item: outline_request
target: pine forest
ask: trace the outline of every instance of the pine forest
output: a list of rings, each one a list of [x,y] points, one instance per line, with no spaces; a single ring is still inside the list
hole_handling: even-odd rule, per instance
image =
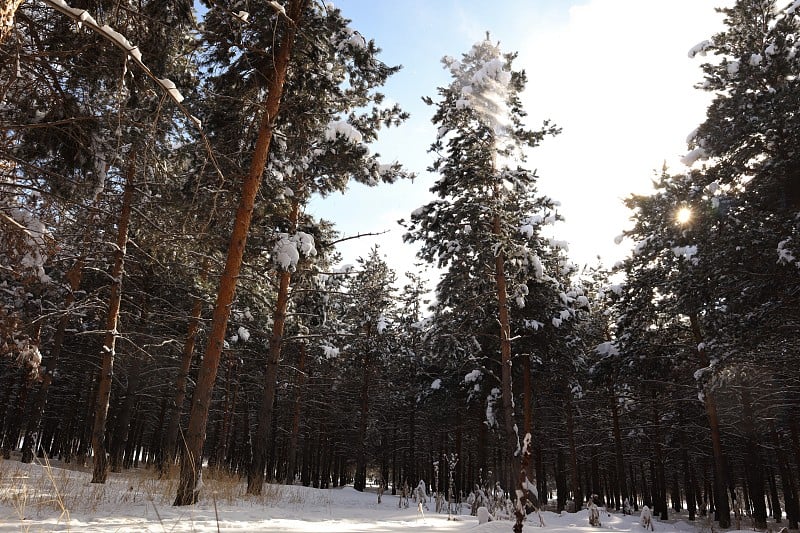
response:
[[[624,259],[613,265],[575,263],[559,234],[560,203],[540,190],[536,150],[563,132],[556,117],[533,125],[521,98],[529,77],[491,33],[457,56],[440,60],[449,81],[422,99],[431,113],[431,193],[399,221],[407,255],[416,255],[419,271],[398,272],[381,246],[346,265],[337,246],[354,237],[315,213],[310,204],[344,194],[354,185],[386,187],[416,179],[416,172],[370,148],[385,131],[401,131],[410,114],[381,91],[402,66],[383,62],[379,40],[360,34],[345,10],[317,0],[4,0],[0,10],[0,463],[52,460],[86,470],[95,484],[105,484],[110,474],[141,470],[174,482],[172,506],[193,506],[204,497],[204,480],[224,474],[242,481],[242,497],[259,495],[273,484],[379,491],[407,498],[422,479],[439,499],[487,507],[518,533],[532,508],[572,513],[598,505],[622,513],[651,509],[656,520],[677,511],[725,530],[747,517],[752,528],[799,527],[800,498],[800,1],[736,0],[719,9],[725,27],[689,51],[701,68],[696,90],[710,94],[705,119],[689,137],[682,169],[653,162],[652,194],[630,194],[623,200],[632,224],[618,238],[629,245]],[[599,169],[583,179],[604,180],[611,170]]]

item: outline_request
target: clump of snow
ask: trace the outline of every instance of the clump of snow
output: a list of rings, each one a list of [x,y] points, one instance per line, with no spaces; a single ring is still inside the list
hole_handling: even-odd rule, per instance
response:
[[[388,323],[386,318],[384,315],[380,315],[377,320],[376,325],[376,329],[379,334],[380,334],[384,333],[388,326]]]
[[[281,270],[294,272],[301,257],[310,257],[316,255],[316,251],[313,236],[298,230],[295,234],[280,233],[278,240],[273,248],[272,256],[275,263]]]
[[[685,259],[695,265],[699,263],[699,259],[695,257],[698,251],[696,245],[690,245],[688,246],[682,246],[674,247],[671,249],[674,255],[677,257]]]
[[[689,58],[693,58],[698,55],[705,56],[708,49],[712,47],[714,43],[712,40],[704,40],[693,47],[689,50],[688,55]]]
[[[250,333],[248,329],[243,326],[240,326],[237,332],[238,336],[241,341],[246,343],[249,339],[250,337]]]
[[[608,341],[600,344],[594,349],[599,355],[606,356],[614,356],[619,355],[619,351],[614,342]]]
[[[688,167],[690,167],[698,160],[707,158],[707,152],[701,147],[696,147],[681,158],[681,163]]]
[[[464,377],[464,382],[467,383],[471,383],[476,382],[481,379],[482,375],[481,371],[477,369],[475,369],[470,372]]]
[[[790,249],[787,248],[787,246],[791,240],[791,237],[779,242],[777,246],[777,252],[778,258],[777,263],[782,264],[791,264],[795,262],[796,258]],[[800,268],[800,263],[798,263],[798,267]]]
[[[184,98],[181,94],[176,87],[175,83],[168,78],[158,79],[160,84],[177,103],[181,103]]]
[[[327,359],[331,359],[339,357],[340,352],[339,348],[331,346],[326,345],[322,345],[321,347],[323,351],[323,356]]]
[[[345,121],[337,120],[329,123],[326,128],[325,135],[326,140],[334,141],[339,137],[341,137],[347,141],[356,144],[361,143],[363,139],[363,135],[354,127]]]
[[[441,379],[437,378],[431,383],[430,388],[433,390],[438,390],[440,389],[442,384]]]

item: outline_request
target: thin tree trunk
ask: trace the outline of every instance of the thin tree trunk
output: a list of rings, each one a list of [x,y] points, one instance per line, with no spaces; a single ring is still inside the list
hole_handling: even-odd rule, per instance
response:
[[[758,439],[754,424],[752,406],[749,393],[745,388],[741,395],[743,419],[743,427],[746,445],[744,451],[744,459],[747,482],[752,509],[753,527],[762,530],[767,528],[767,512],[765,498],[763,467]]]
[[[366,440],[369,409],[369,398],[370,382],[372,378],[372,360],[368,351],[364,356],[363,363],[363,378],[361,390],[360,407],[360,414],[356,471],[354,485],[355,490],[364,491],[366,487]],[[367,333],[367,338],[369,338],[369,329]]]
[[[273,318],[273,327],[269,342],[269,351],[264,381],[264,391],[257,418],[256,434],[253,443],[253,453],[252,464],[248,471],[247,493],[253,495],[261,494],[264,478],[264,472],[267,461],[267,444],[270,438],[273,408],[277,386],[277,376],[280,360],[290,292],[292,273],[287,270],[279,272],[278,293]],[[295,231],[299,217],[299,202],[294,200],[289,217],[290,230]]]
[[[123,455],[132,432],[131,423],[138,392],[141,375],[141,368],[142,360],[138,355],[134,355],[128,374],[128,382],[124,401],[118,417],[117,416],[116,425],[110,445],[110,470],[113,472],[120,472],[123,466]]]
[[[619,416],[619,407],[616,394],[614,393],[613,384],[609,386],[612,420],[613,434],[615,446],[615,453],[617,480],[620,493],[620,501],[624,503],[629,497],[625,474],[623,445],[621,435]]]
[[[577,449],[575,439],[574,414],[573,405],[571,399],[571,393],[568,389],[567,393],[565,409],[566,409],[566,421],[568,442],[570,449],[571,488],[575,512],[581,509],[581,503],[583,499],[581,494],[578,470],[578,464]]]
[[[666,483],[663,456],[661,446],[660,416],[657,407],[656,395],[654,394],[652,403],[653,409],[653,421],[654,427],[653,444],[653,448],[655,463],[653,471],[654,503],[655,511],[660,514],[660,520],[668,520],[668,511],[666,499]]]
[[[35,454],[36,443],[42,416],[47,400],[49,388],[52,383],[54,374],[63,346],[70,317],[69,310],[75,300],[75,292],[79,289],[82,278],[85,261],[85,257],[79,257],[66,275],[70,289],[65,299],[65,311],[59,320],[53,340],[53,346],[48,357],[45,361],[42,380],[34,396],[33,402],[27,422],[22,450],[21,463],[32,463]]]
[[[159,460],[159,474],[162,478],[168,473],[175,459],[182,410],[186,395],[186,388],[198,332],[202,313],[203,301],[199,294],[194,297],[187,329],[187,335],[183,348],[180,366],[177,374],[175,394],[173,402],[169,407],[170,413],[163,446]],[[208,258],[204,258],[201,270],[200,278],[201,282],[205,282],[208,274],[209,262]]]
[[[95,407],[94,423],[92,431],[93,471],[92,483],[105,483],[108,472],[108,460],[106,450],[106,425],[111,391],[116,339],[118,335],[117,329],[122,295],[122,282],[133,196],[133,182],[136,171],[135,154],[132,154],[128,166],[119,221],[114,263],[111,273],[112,282],[104,343],[100,356],[100,369]]]
[[[185,452],[182,456],[180,480],[174,505],[190,505],[196,503],[198,496],[198,483],[201,477],[202,456],[207,422],[213,388],[222,351],[230,309],[232,305],[256,198],[266,164],[275,121],[278,114],[284,84],[296,33],[300,26],[302,12],[308,0],[291,0],[287,15],[294,23],[287,27],[276,53],[274,69],[270,77],[267,96],[249,171],[242,184],[242,194],[235,218],[225,267],[221,276],[217,298],[213,314],[211,333],[199,373],[193,397],[185,445]],[[248,493],[255,486],[248,481]],[[264,457],[259,457],[258,461],[263,468]],[[263,410],[271,412],[271,405]],[[263,479],[263,471],[258,478]]]
[[[286,474],[284,484],[293,484],[295,475],[297,454],[296,452],[300,426],[300,421],[302,410],[302,403],[303,393],[307,376],[305,371],[306,363],[306,345],[302,342],[298,345],[299,350],[297,376],[295,386],[296,391],[295,396],[292,424],[288,448],[288,461]]]
[[[720,427],[715,398],[711,389],[705,391],[704,403],[711,432],[713,454],[715,471],[714,482],[714,497],[720,528],[726,529],[731,526],[730,507],[726,490],[726,479],[725,462],[722,448]],[[702,344],[704,340],[696,314],[690,314],[690,322],[694,338],[698,346],[698,356],[702,365],[708,366],[709,362]]]

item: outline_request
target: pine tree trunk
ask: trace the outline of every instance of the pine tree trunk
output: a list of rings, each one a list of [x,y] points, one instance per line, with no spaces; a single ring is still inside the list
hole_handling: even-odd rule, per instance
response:
[[[93,471],[92,483],[105,483],[108,472],[108,461],[106,449],[106,425],[111,391],[116,339],[118,335],[117,328],[121,304],[123,275],[129,224],[131,216],[133,192],[133,182],[136,172],[135,154],[132,154],[128,166],[119,221],[114,263],[111,273],[112,282],[104,343],[100,356],[100,372],[98,376],[98,384],[92,433]]]
[[[681,455],[682,465],[684,473],[684,488],[688,512],[688,520],[693,522],[696,518],[696,512],[697,508],[696,503],[695,485],[694,474],[690,460],[688,450],[688,444],[684,430],[680,430]]]
[[[713,454],[715,471],[714,482],[714,500],[720,528],[727,529],[731,524],[729,503],[726,490],[726,480],[725,461],[722,448],[720,427],[715,398],[711,390],[705,390],[704,403],[711,432]],[[698,355],[702,366],[708,366],[709,362],[704,348],[700,348],[704,340],[696,313],[689,316],[694,339],[698,346]]]
[[[160,477],[164,477],[169,471],[174,462],[177,445],[182,410],[186,395],[187,382],[195,350],[195,346],[202,313],[203,299],[197,294],[193,299],[192,307],[188,323],[186,339],[183,346],[180,366],[177,374],[174,401],[169,407],[170,415],[158,464]],[[209,260],[204,257],[200,277],[201,282],[205,282],[208,274]]]
[[[774,467],[770,467],[769,472],[768,482],[770,490],[770,496],[772,511],[772,516],[776,524],[781,522],[783,516],[777,488],[777,484]]]
[[[264,390],[257,417],[257,423],[255,435],[253,442],[253,453],[252,462],[248,471],[248,477],[247,494],[256,495],[261,495],[264,479],[264,473],[267,462],[267,447],[271,437],[271,430],[279,365],[289,297],[289,291],[291,280],[291,273],[283,270],[279,275],[279,286],[275,310],[273,317],[273,328],[269,343],[269,351],[264,380]]]
[[[798,497],[796,485],[785,450],[783,440],[772,423],[771,430],[773,437],[777,462],[780,472],[781,482],[788,528],[793,530],[798,529],[798,524],[800,521],[800,504]]]
[[[82,278],[85,261],[85,257],[80,257],[66,274],[70,289],[65,298],[65,311],[59,320],[53,340],[53,345],[49,355],[45,362],[41,382],[35,394],[26,425],[21,462],[26,463],[31,463],[35,455],[35,448],[42,416],[47,400],[48,394],[63,346],[70,317],[70,309],[75,300],[75,292],[79,289]]]
[[[372,377],[372,359],[368,351],[364,356],[363,361],[363,372],[360,402],[360,416],[357,448],[357,456],[356,471],[354,483],[355,490],[364,491],[366,487],[366,446],[367,430],[369,410],[369,398],[370,384]],[[369,329],[367,335],[368,340],[370,336]]]
[[[620,500],[624,503],[629,497],[625,474],[623,446],[619,418],[619,407],[616,394],[614,392],[612,384],[609,386],[612,420],[612,426],[615,448],[615,453],[616,471],[620,496]]]
[[[28,376],[22,376],[20,380],[19,390],[12,408],[11,409],[11,415],[7,417],[7,423],[5,433],[5,438],[3,442],[2,456],[5,460],[10,459],[11,452],[15,449],[19,439],[20,433],[20,426],[24,413],[28,395],[33,383],[32,379]]]
[[[744,460],[749,495],[752,503],[752,509],[753,527],[757,529],[767,529],[767,513],[765,499],[763,468],[757,434],[755,430],[752,407],[749,393],[745,388],[741,395],[741,399],[743,418],[743,427],[745,439]]]
[[[125,396],[122,407],[118,416],[110,445],[110,468],[111,472],[120,472],[123,466],[123,456],[131,434],[131,423],[139,386],[141,374],[141,366],[142,362],[140,356],[134,355],[128,374],[128,381]]]
[[[277,117],[295,36],[301,25],[301,16],[308,0],[291,0],[288,10],[288,17],[295,23],[286,29],[275,56],[275,65],[269,81],[267,96],[249,171],[242,184],[242,192],[230,240],[226,263],[221,277],[212,320],[212,327],[193,396],[185,445],[185,453],[182,454],[180,480],[174,505],[190,505],[196,503],[198,496],[198,484],[201,474],[204,440],[213,388],[222,351],[230,309],[232,305],[256,198],[266,164],[273,132],[274,122]],[[248,479],[248,493],[256,483],[251,484]],[[258,478],[263,480],[263,471]],[[260,460],[263,469],[263,456]],[[271,404],[266,410],[271,411]]]
[[[565,401],[567,434],[570,453],[571,487],[572,497],[575,504],[574,507],[576,513],[581,507],[581,503],[583,499],[581,494],[578,467],[577,447],[575,440],[574,413],[573,405],[571,399],[571,392],[567,390],[566,403]]]
[[[284,483],[288,485],[294,482],[297,455],[296,450],[299,436],[300,422],[302,410],[302,401],[307,375],[305,371],[306,365],[306,346],[302,341],[298,347],[299,351],[298,360],[297,374],[295,386],[295,402],[293,412],[292,424],[287,453],[288,457],[287,468]]]
[[[653,422],[654,426],[653,445],[653,450],[655,462],[653,481],[654,491],[654,507],[656,512],[660,514],[660,520],[668,520],[668,511],[666,495],[667,492],[663,456],[661,446],[660,415],[657,408],[657,401],[655,393],[652,400],[653,411]]]

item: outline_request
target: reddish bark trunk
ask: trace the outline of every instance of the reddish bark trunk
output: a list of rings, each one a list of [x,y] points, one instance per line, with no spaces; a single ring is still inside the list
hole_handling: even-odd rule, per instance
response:
[[[127,172],[119,221],[114,263],[111,273],[112,282],[104,343],[100,356],[100,372],[98,378],[98,385],[93,428],[92,432],[93,470],[92,483],[105,483],[108,472],[108,460],[106,450],[106,426],[112,381],[116,339],[118,335],[117,329],[122,293],[122,280],[124,272],[124,263],[133,196],[133,180],[135,176],[135,156],[131,156]]]
[[[202,311],[203,299],[199,295],[194,297],[187,329],[187,335],[183,348],[180,366],[177,374],[175,396],[171,406],[169,420],[159,462],[159,474],[162,478],[168,473],[174,461],[180,424],[181,413],[185,399],[187,380],[193,357]],[[201,271],[200,280],[205,283],[208,273],[209,260],[205,257]]]
[[[273,328],[269,343],[269,353],[266,367],[263,396],[257,417],[256,434],[253,443],[253,454],[252,463],[248,471],[248,480],[247,493],[254,495],[261,494],[264,478],[264,473],[267,462],[267,444],[270,440],[270,434],[277,382],[277,375],[280,361],[283,338],[286,321],[291,281],[291,272],[282,270],[279,274],[279,285],[275,309],[273,316]],[[294,201],[289,218],[291,229],[295,230],[299,215],[299,203]]]
[[[296,390],[291,432],[288,449],[288,462],[285,481],[285,484],[292,484],[295,476],[298,436],[299,438],[300,421],[302,409],[302,396],[307,376],[305,371],[306,363],[306,345],[301,342],[299,345],[299,353],[297,375],[295,386]]]
[[[726,479],[725,462],[722,448],[720,427],[715,398],[711,390],[705,390],[704,404],[711,432],[713,457],[715,470],[714,483],[714,495],[720,528],[730,528],[730,508],[726,488]],[[704,340],[696,314],[692,314],[689,319],[695,341],[698,346],[698,355],[702,366],[708,366],[709,361],[702,344]]]
[[[289,17],[293,22],[284,33],[275,56],[274,70],[271,74],[267,96],[249,171],[242,184],[242,193],[236,214],[225,266],[221,277],[212,320],[212,326],[206,351],[200,368],[192,402],[185,444],[185,451],[182,455],[180,480],[174,505],[189,505],[197,502],[205,433],[213,388],[221,356],[230,309],[232,305],[256,198],[266,164],[275,121],[278,113],[292,49],[297,31],[301,23],[300,19],[307,0],[292,0],[287,11]],[[266,409],[271,411],[271,405]]]

